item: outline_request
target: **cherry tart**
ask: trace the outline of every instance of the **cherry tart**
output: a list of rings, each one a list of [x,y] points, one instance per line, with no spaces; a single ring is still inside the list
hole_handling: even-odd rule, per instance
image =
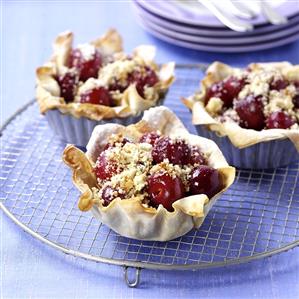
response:
[[[230,167],[214,142],[194,135],[190,135],[178,118],[168,109],[162,106],[146,111],[143,118],[139,123],[126,127],[115,124],[100,125],[95,128],[87,147],[86,154],[71,145],[66,148],[63,155],[63,160],[73,171],[73,181],[82,193],[79,202],[79,210],[86,211],[91,209],[95,217],[122,235],[136,239],[165,241],[181,236],[194,227],[200,226],[209,210],[219,196],[223,192],[233,183],[235,172],[234,168]]]
[[[74,144],[78,146],[85,147],[94,127],[98,124],[109,122],[119,123],[126,125],[138,122],[141,118],[144,111],[151,107],[160,105],[164,99],[169,87],[174,80],[174,62],[164,64],[160,67],[154,62],[155,50],[154,46],[143,45],[134,49],[131,55],[123,53],[121,36],[114,30],[109,30],[105,35],[91,42],[73,46],[73,32],[65,32],[59,35],[54,42],[52,59],[36,71],[37,80],[36,91],[36,96],[42,115],[43,113],[56,136],[65,142]]]
[[[76,117],[84,117],[94,120],[110,119],[114,117],[124,117],[139,114],[146,109],[157,104],[164,96],[174,79],[174,63],[168,63],[159,68],[154,61],[155,51],[154,46],[138,46],[131,55],[127,55],[122,52],[122,40],[119,34],[114,30],[109,30],[104,36],[92,42],[78,45],[73,48],[73,33],[67,32],[58,35],[54,43],[52,60],[37,69],[37,86],[36,93],[41,112],[45,113],[50,110],[57,109],[64,113],[70,114]]]
[[[265,142],[281,140],[286,140],[285,147],[293,149],[291,155],[296,157],[299,150],[299,66],[294,66],[287,62],[271,63],[255,63],[248,65],[245,69],[233,68],[219,62],[215,62],[208,68],[206,76],[201,83],[201,90],[183,101],[193,112],[193,121],[201,135],[205,128],[219,136],[226,136],[234,147],[241,149]],[[265,168],[281,166],[278,157],[273,157],[277,164],[268,163]],[[246,167],[256,167],[247,162]],[[283,158],[282,164],[287,164]],[[265,164],[261,163],[259,169]],[[273,149],[268,148],[268,153]],[[261,157],[262,153],[256,153]]]

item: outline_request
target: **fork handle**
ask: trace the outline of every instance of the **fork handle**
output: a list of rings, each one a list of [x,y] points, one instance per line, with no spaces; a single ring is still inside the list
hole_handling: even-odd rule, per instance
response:
[[[234,8],[236,11],[236,13],[232,12],[236,17],[240,17],[248,19],[252,19],[256,17],[256,13],[251,9],[243,4],[242,2],[236,1],[231,0],[230,3]]]
[[[260,5],[262,12],[264,15],[269,21],[271,23],[275,25],[283,24],[287,23],[287,19],[283,16],[278,13],[264,0],[262,0],[261,2],[260,0]]]
[[[203,5],[208,9],[225,25],[234,31],[243,32],[249,31],[253,29],[253,27],[250,23],[245,23],[221,10],[210,0],[196,0]]]

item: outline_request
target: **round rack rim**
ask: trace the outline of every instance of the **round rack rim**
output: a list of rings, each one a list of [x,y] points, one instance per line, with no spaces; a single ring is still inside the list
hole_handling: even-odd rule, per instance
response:
[[[67,254],[71,254],[78,257],[88,260],[114,265],[146,269],[159,270],[198,270],[202,269],[222,267],[231,265],[235,265],[252,261],[262,258],[272,256],[272,255],[284,252],[296,247],[299,246],[299,240],[290,243],[282,247],[276,249],[251,256],[235,259],[228,260],[223,262],[219,262],[191,264],[177,265],[160,264],[148,262],[136,262],[123,260],[119,260],[110,258],[98,257],[90,254],[86,254],[79,251],[69,249],[54,242],[50,241],[44,237],[37,233],[21,222],[5,207],[3,203],[0,203],[0,207],[3,211],[13,222],[19,226],[25,231],[40,241],[50,246]]]
[[[120,260],[113,258],[108,258],[85,253],[80,251],[70,249],[59,244],[51,241],[39,234],[23,223],[14,216],[5,205],[4,202],[0,202],[0,208],[11,220],[25,231],[40,241],[58,250],[68,254],[88,260],[121,266],[157,270],[195,270],[220,267],[239,264],[263,258],[287,251],[299,245],[299,239],[277,248],[265,252],[254,254],[251,256],[240,257],[219,262],[203,263],[205,262],[184,264],[162,264],[150,262]],[[35,103],[36,99],[33,99],[20,108],[10,117],[3,124],[0,129],[0,137],[1,139],[2,133],[9,124],[20,114]],[[205,64],[178,64],[176,68],[199,68],[203,70],[207,68]]]

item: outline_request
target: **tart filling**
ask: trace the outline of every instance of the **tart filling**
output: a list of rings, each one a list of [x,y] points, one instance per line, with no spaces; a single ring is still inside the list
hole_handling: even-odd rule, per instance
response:
[[[201,91],[188,99],[184,99],[184,103],[193,110],[193,124],[206,124],[210,129],[217,132],[223,136],[227,135],[231,140],[233,144],[240,148],[263,141],[277,139],[290,138],[298,149],[299,145],[299,75],[299,71],[298,66],[293,66],[286,62],[278,63],[250,64],[246,69],[232,68],[227,65],[217,62],[211,65],[207,71],[207,75],[203,80],[201,86]]]
[[[152,207],[157,208],[160,204],[169,211],[173,211],[172,203],[188,195],[206,194],[210,199],[221,190],[223,186],[221,175],[216,168],[209,166],[205,156],[197,146],[190,146],[181,138],[172,139],[162,135],[158,132],[152,131],[141,136],[139,140],[130,140],[121,135],[112,135],[104,150],[100,154],[93,168],[95,174],[97,179],[97,187],[93,188],[94,196],[102,201],[102,206],[108,206],[114,199],[118,198],[122,200],[133,198],[137,198],[147,207]]]
[[[235,174],[235,169],[229,166],[216,144],[210,140],[194,135],[190,135],[178,118],[167,108],[160,106],[146,111],[142,121],[134,125],[126,127],[116,124],[110,124],[100,125],[95,128],[88,144],[86,154],[70,144],[65,150],[63,156],[65,162],[73,171],[73,181],[81,192],[79,203],[80,210],[85,211],[91,210],[96,217],[116,231],[125,236],[146,240],[168,240],[182,235],[194,227],[199,227],[210,209],[217,199],[233,182]]]
[[[58,108],[62,113],[69,113],[76,117],[84,116],[96,120],[107,119],[115,117],[124,117],[138,114],[142,111],[154,105],[163,97],[174,78],[174,63],[165,64],[160,69],[154,62],[155,48],[151,46],[141,46],[135,49],[131,55],[127,55],[122,52],[122,39],[115,30],[110,30],[101,38],[93,42],[79,45],[72,49],[73,35],[70,31],[59,35],[54,44],[54,53],[50,62],[37,69],[37,99],[39,103],[41,112],[44,113],[49,110]]]

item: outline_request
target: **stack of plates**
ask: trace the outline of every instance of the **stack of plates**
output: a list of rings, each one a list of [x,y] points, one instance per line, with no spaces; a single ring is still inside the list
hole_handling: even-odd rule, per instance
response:
[[[251,20],[244,20],[244,22],[250,22],[254,27],[254,31],[242,33],[233,31],[225,26],[206,9],[194,0],[175,0],[169,1],[157,0],[153,1],[139,0],[133,0],[134,9],[141,25],[149,32],[156,37],[167,42],[180,46],[193,49],[220,52],[243,52],[267,49],[283,45],[299,39],[299,3],[296,1],[280,0],[270,2],[273,8],[288,19],[288,23],[281,25],[272,25],[260,14],[255,18]],[[258,2],[254,1],[248,1],[252,9],[258,11]]]

